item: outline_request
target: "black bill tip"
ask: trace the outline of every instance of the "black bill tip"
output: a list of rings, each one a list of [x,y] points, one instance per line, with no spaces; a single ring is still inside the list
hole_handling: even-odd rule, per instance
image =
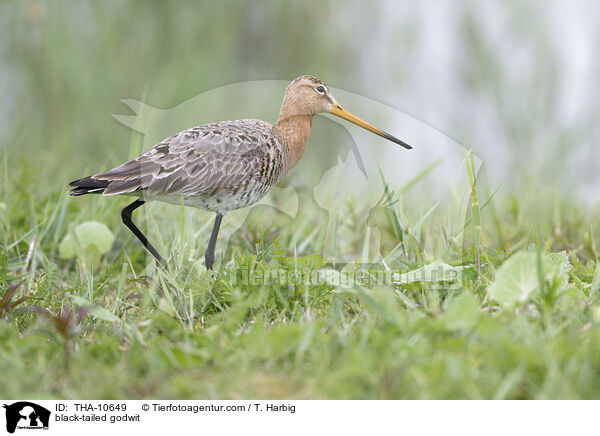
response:
[[[387,133],[384,133],[384,135],[382,135],[385,139],[389,140],[409,150],[413,148],[412,146],[393,136]]]

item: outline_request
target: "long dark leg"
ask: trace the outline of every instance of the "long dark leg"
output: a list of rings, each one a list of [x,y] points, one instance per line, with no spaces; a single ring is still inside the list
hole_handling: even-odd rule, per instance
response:
[[[224,215],[217,213],[214,224],[205,256],[205,263],[207,269],[212,269],[214,262],[215,249],[217,238],[219,232],[221,221]]]
[[[160,264],[164,265],[165,261],[144,235],[133,222],[131,218],[133,211],[144,204],[146,202],[138,199],[132,203],[122,209],[121,214],[122,219],[124,224],[128,227],[147,249],[156,259]]]

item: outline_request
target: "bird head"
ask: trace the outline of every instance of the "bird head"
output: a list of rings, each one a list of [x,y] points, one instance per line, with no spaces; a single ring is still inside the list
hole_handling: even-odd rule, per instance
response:
[[[342,107],[333,96],[330,90],[326,84],[317,78],[309,75],[304,75],[293,80],[287,88],[284,97],[279,118],[280,121],[290,117],[306,115],[310,116],[320,113],[328,112],[353,123],[375,134],[398,144],[408,149],[412,148],[411,146],[380,129],[363,120]]]

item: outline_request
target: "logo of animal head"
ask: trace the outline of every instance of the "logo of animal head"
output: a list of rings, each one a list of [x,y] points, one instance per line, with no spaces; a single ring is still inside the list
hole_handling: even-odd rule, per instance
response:
[[[48,429],[51,411],[37,404],[30,402],[22,401],[8,405],[4,404],[6,419],[6,429],[10,434],[14,433],[16,429]]]

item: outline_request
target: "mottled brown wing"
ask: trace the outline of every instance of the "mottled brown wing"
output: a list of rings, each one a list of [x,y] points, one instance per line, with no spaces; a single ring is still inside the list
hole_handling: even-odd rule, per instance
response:
[[[263,183],[269,169],[279,152],[279,145],[271,132],[272,126],[268,123],[258,120],[237,120],[220,122],[202,125],[180,132],[166,139],[135,159],[105,172],[91,176],[92,180],[109,182],[102,192],[106,195],[129,194],[142,190],[149,196],[179,195],[190,197],[210,195],[225,190],[232,192],[250,188],[257,183]],[[273,168],[272,173],[279,173],[282,168]]]

